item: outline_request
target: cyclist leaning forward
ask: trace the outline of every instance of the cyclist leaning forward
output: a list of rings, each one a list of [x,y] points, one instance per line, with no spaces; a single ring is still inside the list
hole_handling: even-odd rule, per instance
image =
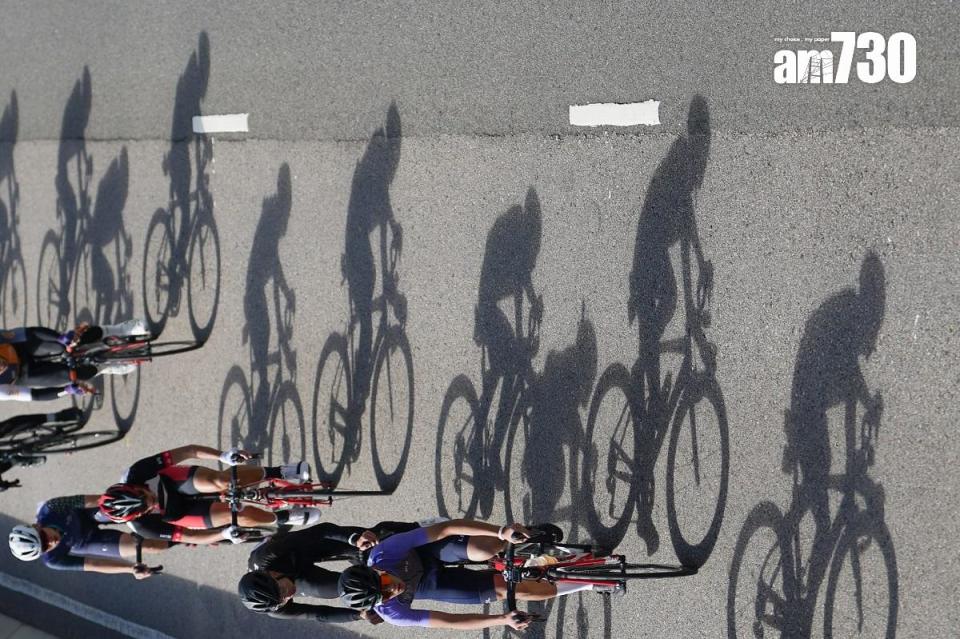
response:
[[[237,465],[251,458],[251,453],[234,448],[226,452],[202,445],[189,445],[162,452],[138,461],[125,472],[122,483],[112,485],[99,499],[100,511],[113,522],[127,522],[142,537],[200,544],[216,543],[225,539],[237,543],[246,539],[231,530],[231,510],[228,504],[207,499],[197,499],[199,495],[219,493],[229,488],[232,473],[184,463],[187,459],[217,460],[229,465]],[[314,508],[293,508],[276,513],[244,504],[238,514],[238,525],[242,527],[265,528],[280,526],[305,526],[316,522],[321,514]],[[304,482],[309,480],[310,468],[306,462],[302,461],[286,465],[269,467],[244,466],[237,469],[240,484],[253,483],[269,477]]]
[[[443,565],[467,561],[484,561],[506,549],[507,540],[518,541],[528,539],[532,534],[527,528],[516,523],[500,527],[479,521],[453,520],[393,535],[371,549],[366,566],[352,566],[340,574],[339,587],[342,600],[357,610],[372,610],[389,623],[395,625],[473,630],[501,626],[522,630],[532,621],[523,613],[515,611],[493,615],[468,613],[460,614],[413,608],[415,598],[461,604],[481,604],[506,599],[508,585],[499,573]],[[516,585],[517,600],[538,601],[595,588],[593,584],[552,583],[545,581],[525,581]]]

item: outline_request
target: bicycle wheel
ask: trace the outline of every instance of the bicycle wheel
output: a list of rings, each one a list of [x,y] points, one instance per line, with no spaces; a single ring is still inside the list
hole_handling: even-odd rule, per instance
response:
[[[242,369],[238,366],[234,366],[229,372],[225,380],[220,402],[218,424],[218,445],[221,450],[227,450],[236,446],[244,447],[255,452],[259,450],[259,442],[253,442],[251,418],[251,397],[249,387]],[[221,468],[227,467],[221,463]]]
[[[439,516],[451,518],[471,518],[476,512],[479,497],[475,479],[482,475],[484,454],[481,427],[475,423],[479,412],[479,404],[473,384],[465,375],[459,375],[454,379],[446,393],[441,408],[437,432],[435,471],[435,486]]]
[[[525,393],[518,401],[518,405],[514,410],[520,412],[511,427],[508,435],[504,465],[504,472],[507,482],[504,492],[504,506],[507,521],[528,522],[537,520],[541,517],[550,517],[555,513],[534,512],[536,490],[553,493],[552,486],[540,485],[535,477],[529,472],[532,468],[541,464],[544,460],[535,458],[537,454],[536,446],[527,447],[532,434],[530,415],[526,402]],[[556,479],[562,483],[562,477]]]
[[[374,369],[370,408],[371,442],[375,475],[379,486],[385,490],[394,490],[402,479],[411,446],[414,415],[414,379],[412,358],[408,339],[400,326],[388,327],[378,353]]]
[[[171,297],[176,294],[174,289],[179,286],[175,272],[175,251],[173,234],[169,221],[170,214],[165,209],[156,209],[149,225],[143,259],[142,280],[142,288],[145,317],[155,335],[161,333],[165,325],[170,308]]]
[[[119,431],[82,431],[73,433],[65,433],[30,448],[30,453],[40,453],[45,454],[70,453],[107,445],[123,438],[125,433]]]
[[[195,337],[199,340],[205,340],[211,333],[216,317],[220,291],[220,249],[217,229],[211,212],[204,207],[199,206],[195,212],[196,217],[191,234],[188,256],[187,298],[191,328]]]
[[[273,466],[306,459],[306,435],[302,405],[295,382],[288,380],[282,383],[278,390],[272,409],[270,419],[270,442],[265,461],[267,465]]]
[[[151,359],[184,353],[199,349],[203,347],[206,342],[200,341],[173,341],[169,342],[151,342],[149,345],[149,357]]]
[[[1,279],[0,284],[0,319],[5,327],[26,326],[28,321],[27,304],[27,288],[25,268],[22,257],[18,254],[14,254],[8,262],[4,273],[0,274]]]
[[[635,478],[637,460],[636,449],[636,420],[631,407],[630,374],[622,364],[616,363],[609,366],[599,379],[591,402],[584,444],[582,481],[584,494],[581,502],[586,508],[587,527],[593,538],[603,544],[615,547],[623,538],[630,523],[637,498],[638,484]]]
[[[313,397],[312,432],[315,466],[319,479],[338,482],[358,442],[359,434],[349,415],[352,398],[352,383],[346,336],[334,332],[327,339],[319,359]],[[322,448],[321,441],[326,445]]]
[[[790,545],[784,534],[784,517],[776,506],[769,502],[762,502],[753,508],[738,536],[731,565],[727,599],[727,639],[766,638],[801,636],[795,632],[799,629],[795,619],[801,607],[797,601],[792,574]]]
[[[38,325],[51,328],[60,332],[67,329],[67,311],[66,307],[67,299],[64,289],[64,273],[60,255],[60,237],[53,231],[48,231],[44,238],[41,250],[36,289],[36,300]]]
[[[79,247],[79,253],[74,269],[74,275],[71,282],[72,306],[72,311],[77,318],[85,314],[92,319],[92,323],[99,323],[100,318],[98,314],[100,310],[97,303],[97,282],[94,276],[93,253],[93,246],[86,243]]]
[[[888,528],[882,520],[873,519],[872,513],[865,512],[845,530],[832,560],[825,601],[824,618],[824,639],[836,637],[864,637],[893,639],[896,634],[898,610],[898,573],[893,545]]]
[[[666,500],[668,520],[672,543],[678,558],[685,565],[702,566],[709,556],[718,538],[727,499],[729,464],[728,424],[722,395],[715,379],[704,374],[691,376],[680,400],[673,422],[668,450],[666,478]]]
[[[597,566],[580,566],[558,567],[551,571],[565,578],[588,580],[626,580],[667,578],[689,576],[697,573],[697,568],[679,565],[659,564],[636,564],[624,563],[621,571],[619,562],[611,560],[607,565]]]

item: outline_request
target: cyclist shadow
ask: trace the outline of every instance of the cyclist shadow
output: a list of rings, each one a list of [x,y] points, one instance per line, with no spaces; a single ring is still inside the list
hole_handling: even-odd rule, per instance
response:
[[[542,373],[538,376],[532,396],[529,426],[517,430],[508,447],[510,475],[508,496],[520,505],[506,519],[530,523],[551,522],[564,528],[565,539],[575,542],[589,542],[589,536],[585,528],[586,518],[581,507],[583,496],[581,476],[585,441],[585,421],[581,415],[589,406],[597,369],[597,346],[595,330],[583,303],[575,342],[560,350],[552,350],[547,355]],[[577,637],[612,636],[612,609],[609,597],[604,597],[599,611],[595,605],[598,595],[588,592],[529,605],[527,609],[549,618],[546,624],[535,624],[526,634],[536,638],[547,637],[547,625],[554,626],[554,632],[548,635],[559,638],[570,635]]]
[[[515,205],[498,217],[487,234],[474,317],[474,343],[481,348],[479,384],[463,373],[451,382],[441,406],[436,445],[436,493],[440,515],[449,517],[490,518],[499,493],[503,493],[508,514],[513,508],[508,491],[510,454],[503,451],[519,427],[528,433],[532,390],[536,377],[531,364],[539,348],[539,326],[542,315],[542,299],[533,288],[532,277],[542,240],[542,216],[540,200],[532,186],[527,192],[523,206]]]
[[[28,325],[28,299],[26,273],[18,227],[19,184],[16,175],[14,160],[14,150],[17,139],[19,123],[19,111],[17,93],[13,90],[0,118],[0,325],[7,328]]]
[[[389,105],[384,126],[374,131],[354,171],[346,217],[344,253],[341,257],[341,274],[348,287],[350,316],[345,332],[334,332],[327,338],[318,363],[314,392],[312,432],[315,462],[320,478],[337,483],[360,458],[365,425],[368,421],[374,474],[381,490],[393,491],[403,478],[411,445],[414,413],[414,381],[412,355],[406,332],[407,302],[399,287],[398,263],[402,254],[402,230],[391,201],[390,188],[400,164],[402,133],[400,114],[395,102]]]
[[[220,289],[220,252],[219,237],[214,217],[213,198],[210,188],[210,166],[213,156],[212,138],[193,133],[192,118],[203,112],[202,103],[206,93],[210,74],[210,42],[206,32],[200,32],[196,50],[192,52],[183,73],[178,78],[172,117],[170,147],[162,162],[163,172],[170,178],[169,199],[166,205],[155,211],[148,228],[144,258],[142,284],[145,312],[153,333],[160,335],[170,317],[180,315],[182,300],[186,300],[191,331],[196,341],[205,341],[212,332],[218,308]]]
[[[302,404],[296,384],[297,366],[296,352],[292,345],[296,302],[294,292],[287,282],[280,256],[280,242],[286,234],[292,207],[292,190],[290,168],[285,162],[278,171],[276,193],[264,199],[261,216],[256,229],[248,262],[244,300],[245,325],[240,340],[249,347],[249,380],[243,366],[237,364],[229,371],[221,398],[219,443],[223,446],[241,445],[247,450],[264,453],[264,463],[272,465],[306,458],[306,432]]]
[[[729,460],[727,418],[716,374],[716,348],[705,336],[704,329],[710,325],[709,305],[712,293],[712,263],[704,257],[695,216],[695,195],[702,186],[709,156],[711,134],[708,102],[701,96],[695,96],[689,105],[687,133],[676,140],[657,167],[648,187],[638,221],[633,264],[629,280],[628,321],[637,324],[639,346],[637,359],[630,370],[620,363],[611,364],[601,375],[591,405],[587,431],[593,457],[584,479],[592,487],[594,507],[588,510],[590,531],[596,541],[614,547],[624,538],[636,507],[636,528],[652,556],[660,547],[660,532],[654,522],[657,464],[669,436],[665,467],[667,521],[674,550],[683,565],[702,566],[717,540],[726,504]],[[682,313],[681,338],[665,339],[668,327],[675,326],[678,304]]]
[[[765,627],[798,636],[818,635],[821,622],[824,636],[895,637],[898,606],[898,574],[891,535],[884,521],[884,494],[882,486],[868,476],[879,431],[882,402],[879,392],[870,393],[859,363],[859,356],[869,357],[875,349],[884,314],[885,292],[883,265],[871,251],[861,265],[859,289],[845,289],[824,301],[806,322],[795,365],[790,408],[786,412],[783,472],[792,476],[793,500],[786,513],[767,500],[754,507],[739,535],[731,565],[728,599],[728,637],[754,636]],[[839,420],[842,425],[843,472],[831,475],[836,442],[829,425]],[[866,409],[858,422],[858,406]]]

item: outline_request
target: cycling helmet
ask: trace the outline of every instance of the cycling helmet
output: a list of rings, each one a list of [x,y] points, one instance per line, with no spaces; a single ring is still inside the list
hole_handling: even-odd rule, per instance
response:
[[[19,559],[25,561],[30,561],[39,558],[42,553],[42,540],[39,532],[34,526],[26,525],[18,525],[13,527],[9,535],[9,544],[12,554]]]
[[[338,583],[338,588],[341,600],[351,608],[359,610],[367,610],[380,603],[382,598],[380,575],[373,569],[363,566],[352,566],[341,573]]]
[[[240,580],[238,584],[238,593],[244,606],[250,610],[257,612],[271,612],[277,610],[282,604],[280,586],[276,579],[264,570],[256,570],[247,573]]]
[[[127,522],[137,518],[148,512],[149,508],[143,489],[135,485],[120,483],[111,486],[101,495],[98,501],[100,511],[113,522]]]

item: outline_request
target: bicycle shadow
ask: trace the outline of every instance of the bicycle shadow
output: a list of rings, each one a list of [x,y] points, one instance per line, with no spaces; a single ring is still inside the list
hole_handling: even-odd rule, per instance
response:
[[[581,495],[581,466],[585,449],[585,421],[580,412],[588,408],[596,376],[598,361],[595,329],[588,317],[583,302],[575,341],[564,349],[550,351],[546,357],[544,367],[535,384],[528,428],[518,428],[508,444],[509,497],[521,506],[508,511],[507,520],[532,523],[553,522],[565,529],[565,539],[575,542],[589,542]],[[555,627],[551,636],[558,639],[570,635],[581,638],[601,636],[612,637],[612,607],[609,597],[603,597],[601,613],[592,605],[599,595],[587,592],[527,606],[529,611],[539,613],[548,619],[547,623],[534,625],[526,634],[535,638],[546,638],[548,625]]]
[[[475,310],[473,340],[481,349],[479,390],[468,374],[461,374],[453,379],[444,397],[437,430],[435,489],[441,516],[485,519],[491,516],[498,494],[507,494],[508,480],[503,447],[520,422],[528,430],[531,389],[536,377],[532,369],[532,362],[539,347],[538,327],[542,311],[542,299],[535,291],[532,280],[542,238],[542,210],[536,189],[529,187],[523,205],[514,205],[495,220],[487,234]],[[524,298],[530,311],[524,315]],[[512,317],[512,322],[501,306],[506,307]]]
[[[406,298],[400,290],[397,266],[402,254],[402,230],[390,198],[390,189],[400,164],[402,141],[401,117],[395,101],[388,106],[384,126],[375,130],[354,170],[346,219],[344,252],[341,258],[341,274],[347,285],[350,315],[345,332],[333,332],[326,341],[318,362],[313,402],[312,429],[315,462],[320,478],[337,483],[361,457],[365,417],[369,420],[373,470],[381,490],[394,491],[403,478],[412,441],[415,390],[412,355],[405,329],[407,314]],[[375,235],[375,246],[371,246],[371,235]]]
[[[825,299],[806,321],[795,364],[790,407],[786,414],[783,472],[792,476],[793,501],[785,513],[768,500],[760,503],[751,512],[740,532],[731,565],[727,607],[728,637],[755,636],[758,629],[775,628],[787,636],[812,636],[820,633],[819,624],[823,624],[822,636],[895,636],[898,608],[898,574],[891,535],[884,521],[883,487],[868,476],[878,435],[882,403],[879,392],[870,393],[858,358],[869,358],[876,347],[885,307],[885,280],[883,264],[872,251],[862,261],[858,289],[847,288]],[[831,435],[830,422],[842,421],[843,471],[833,473],[835,440]],[[856,417],[860,405],[866,408],[861,426]],[[817,606],[824,601],[822,614]]]
[[[297,365],[296,352],[292,345],[295,310],[295,294],[287,282],[280,254],[280,243],[286,234],[292,207],[292,189],[290,167],[284,162],[278,171],[276,192],[264,199],[260,218],[256,227],[247,268],[244,308],[245,322],[240,340],[249,347],[249,381],[243,365],[235,365],[228,373],[221,398],[219,443],[223,446],[239,445],[251,451],[264,453],[264,465],[274,465],[307,458],[305,421],[301,400],[296,385]]]
[[[193,134],[192,118],[202,113],[210,74],[210,44],[208,34],[204,31],[199,34],[198,42],[177,82],[172,118],[169,148],[161,167],[170,180],[168,204],[155,211],[149,225],[144,253],[142,292],[147,319],[154,334],[160,335],[170,317],[179,315],[184,297],[187,305],[189,324],[195,340],[202,342],[209,337],[215,323],[220,293],[220,246],[213,208],[214,201],[210,188],[210,165],[213,154],[213,141],[208,136]]]
[[[11,91],[10,98],[0,117],[0,325],[5,327],[26,326],[28,322],[28,301],[26,273],[18,227],[19,183],[17,179],[14,160],[14,151],[17,140],[19,124],[19,107],[16,91]]]
[[[630,371],[617,362],[608,367],[599,379],[590,410],[588,431],[596,458],[585,479],[593,487],[594,507],[588,526],[596,541],[614,547],[623,539],[636,509],[636,529],[652,556],[660,547],[660,533],[653,520],[658,462],[669,435],[665,467],[667,521],[674,550],[683,565],[700,566],[707,560],[718,537],[727,498],[728,444],[726,413],[716,375],[715,346],[707,340],[703,329],[710,325],[709,303],[712,289],[712,265],[704,256],[695,216],[695,197],[703,182],[709,157],[711,134],[708,101],[698,94],[689,104],[687,132],[673,143],[651,178],[638,219],[634,256],[629,280],[628,321],[638,324],[638,356]],[[679,326],[673,320],[679,315],[682,338],[664,339],[668,328]],[[689,468],[676,462],[677,458],[693,460]],[[706,418],[706,427],[697,426],[697,420]],[[679,263],[680,288],[674,261]],[[671,370],[663,375],[662,364]]]

